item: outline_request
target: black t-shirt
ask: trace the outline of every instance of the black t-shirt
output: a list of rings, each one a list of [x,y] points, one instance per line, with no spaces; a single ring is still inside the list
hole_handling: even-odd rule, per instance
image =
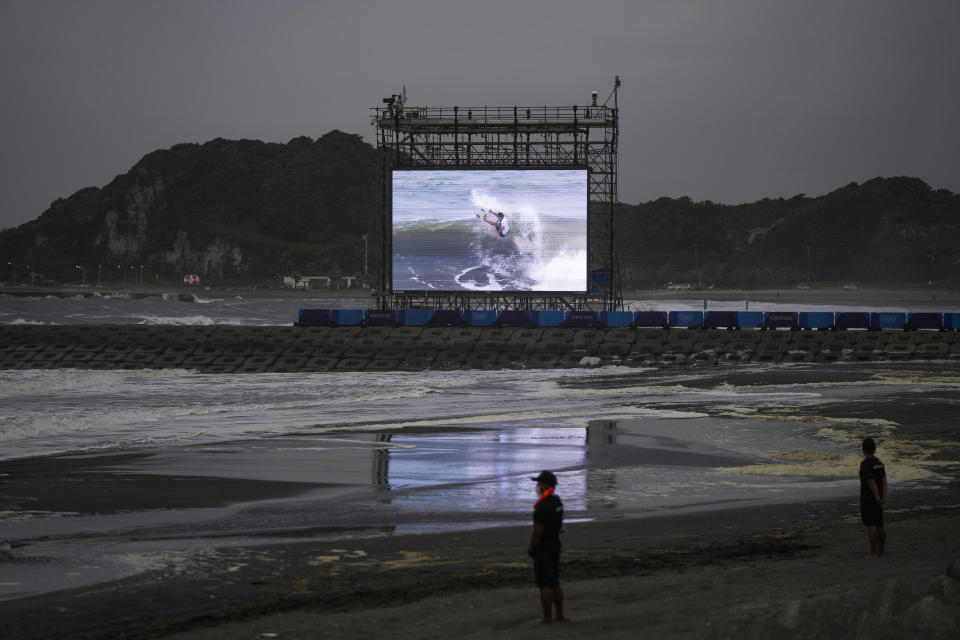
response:
[[[885,468],[883,463],[877,458],[873,456],[866,456],[860,465],[859,472],[861,490],[860,493],[860,499],[862,504],[872,505],[876,502],[868,485],[868,480],[873,479],[876,485],[879,497],[884,499],[883,490],[883,480],[885,477]]]
[[[563,505],[561,499],[557,496],[552,494],[538,502],[534,509],[533,520],[535,525],[543,525],[544,529],[541,539],[534,551],[557,550],[561,547],[559,537],[563,522]]]

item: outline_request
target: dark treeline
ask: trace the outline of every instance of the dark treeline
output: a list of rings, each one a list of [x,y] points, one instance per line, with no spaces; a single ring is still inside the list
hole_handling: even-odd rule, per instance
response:
[[[934,280],[940,285],[957,286],[960,273],[960,196],[945,190],[934,190],[917,178],[876,178],[859,185],[854,183],[817,198],[798,195],[788,199],[766,199],[749,204],[729,205],[664,198],[639,205],[620,205],[616,223],[616,243],[624,284],[638,287],[661,286],[667,282],[740,287],[791,286],[803,282],[852,281],[873,284],[919,284]]]
[[[88,188],[53,203],[39,218],[0,233],[0,256],[8,264],[0,280],[27,280],[31,271],[60,282],[95,282],[94,271],[99,268],[106,283],[143,265],[144,281],[174,281],[183,273],[199,273],[207,284],[230,282],[269,282],[283,274],[328,275],[359,275],[363,268],[363,235],[368,234],[370,274],[377,273],[380,241],[380,171],[377,151],[358,136],[335,131],[316,139],[301,137],[284,144],[216,139],[203,144],[183,144],[148,154],[127,172],[102,188]],[[638,205],[619,205],[615,227],[618,266],[625,287],[655,287],[670,282],[736,287],[789,286],[805,281],[916,284],[936,280],[939,285],[957,286],[960,269],[960,195],[932,188],[916,178],[876,178],[861,185],[851,184],[823,196],[768,199],[740,206],[664,198]]]
[[[89,187],[54,203],[37,219],[0,233],[0,255],[14,264],[21,282],[33,270],[58,281],[80,281],[79,265],[86,267],[87,283],[100,264],[104,280],[116,280],[116,271],[144,268],[148,278],[169,281],[184,273],[199,273],[206,283],[269,281],[282,274],[355,275],[362,271],[362,235],[379,230],[379,155],[358,136],[333,131],[315,140],[302,136],[284,144],[216,139],[204,144],[183,144],[148,154],[127,172],[101,189]],[[368,239],[371,257],[377,257],[377,239]]]

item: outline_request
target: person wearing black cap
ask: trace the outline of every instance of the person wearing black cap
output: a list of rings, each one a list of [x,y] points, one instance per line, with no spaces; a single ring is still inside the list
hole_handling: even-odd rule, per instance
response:
[[[536,584],[540,589],[540,597],[543,614],[541,622],[550,624],[554,619],[559,622],[566,621],[563,610],[563,591],[559,581],[559,561],[561,546],[559,537],[563,522],[563,505],[561,499],[555,493],[557,478],[552,472],[544,470],[536,477],[530,479],[537,483],[536,488],[539,499],[535,504],[533,517],[534,525],[527,551],[533,559]],[[555,608],[555,619],[552,614]]]
[[[867,558],[879,558],[883,556],[885,544],[885,533],[883,519],[883,512],[887,496],[887,482],[884,463],[875,457],[876,444],[872,438],[865,438],[862,443],[862,450],[865,456],[860,465],[859,473],[861,486],[860,495],[860,507],[862,522],[867,527],[870,546],[870,553]]]

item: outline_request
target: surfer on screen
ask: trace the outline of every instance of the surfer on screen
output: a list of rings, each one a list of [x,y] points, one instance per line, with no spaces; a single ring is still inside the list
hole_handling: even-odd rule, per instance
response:
[[[483,212],[483,221],[495,227],[495,235],[502,238],[506,236],[509,231],[509,224],[505,219],[503,212],[496,212],[492,210],[487,210],[481,209]],[[496,216],[496,218],[489,218],[488,215]],[[481,217],[478,213],[477,218]]]

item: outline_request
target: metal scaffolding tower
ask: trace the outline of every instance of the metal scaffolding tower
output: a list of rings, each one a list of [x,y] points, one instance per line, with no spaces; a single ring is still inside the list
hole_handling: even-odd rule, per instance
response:
[[[383,106],[373,108],[372,120],[377,129],[377,145],[381,158],[381,186],[382,206],[380,256],[380,271],[376,288],[377,306],[382,309],[427,308],[443,309],[612,310],[622,309],[622,296],[615,267],[614,244],[614,216],[617,203],[618,93],[619,77],[606,103],[598,104],[595,92],[589,105],[520,107],[443,107],[407,106],[401,93],[384,99]],[[588,292],[572,294],[452,292],[434,293],[393,292],[392,288],[391,221],[391,183],[393,170],[417,168],[445,169],[552,168],[586,168],[588,173],[587,232]]]

